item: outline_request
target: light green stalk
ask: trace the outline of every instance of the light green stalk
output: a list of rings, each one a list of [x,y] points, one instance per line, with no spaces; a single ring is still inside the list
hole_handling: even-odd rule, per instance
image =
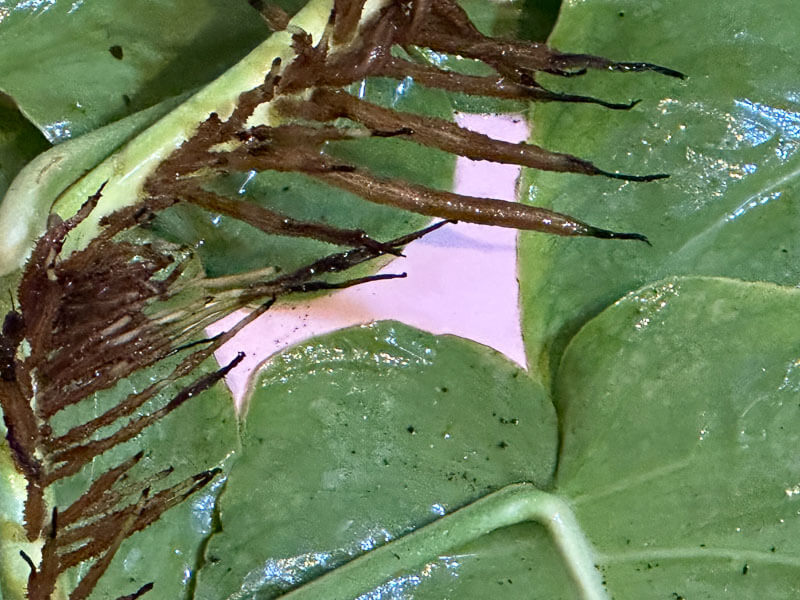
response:
[[[0,276],[20,268],[29,254],[33,241],[44,229],[50,208],[62,217],[73,215],[84,201],[107,182],[98,206],[86,220],[70,234],[64,249],[67,253],[83,247],[97,234],[100,217],[138,201],[145,180],[167,156],[194,134],[200,124],[214,111],[224,120],[230,116],[240,94],[261,84],[275,58],[280,58],[284,66],[295,57],[290,44],[292,33],[301,29],[310,34],[315,41],[319,40],[329,21],[334,0],[311,0],[292,20],[288,29],[274,34],[226,72],[182,103],[112,154],[107,155],[112,143],[83,136],[70,145],[65,144],[42,155],[13,182],[0,208]],[[253,117],[252,122],[269,124],[269,106],[261,106]],[[364,11],[364,18],[374,13],[387,0],[369,0]],[[74,166],[69,172],[57,166],[64,161],[73,161]],[[106,156],[94,169],[82,176],[84,170]],[[58,178],[48,179],[49,174],[59,172]],[[93,143],[80,145],[81,140]]]
[[[596,568],[595,554],[568,504],[558,496],[542,491],[528,483],[510,485],[407,535],[369,552],[337,568],[282,597],[285,600],[351,600],[397,576],[410,573],[442,555],[448,553],[497,529],[529,521],[542,524],[548,529],[583,600],[609,600],[600,574]]]
[[[22,267],[32,248],[33,243],[45,230],[49,212],[56,199],[66,191],[74,181],[82,176],[124,143],[176,106],[183,96],[166,101],[45,151],[25,166],[12,182],[0,206],[0,278]]]

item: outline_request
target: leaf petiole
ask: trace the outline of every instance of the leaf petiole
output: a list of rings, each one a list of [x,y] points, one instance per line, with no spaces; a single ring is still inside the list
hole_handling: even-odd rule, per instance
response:
[[[427,562],[501,528],[525,522],[535,522],[545,526],[552,537],[583,600],[609,600],[601,576],[596,567],[595,552],[586,538],[570,506],[561,497],[541,490],[529,483],[520,483],[507,486],[402,537],[355,559],[283,596],[284,600],[305,600],[323,597],[329,600],[350,600],[396,576],[420,568]]]

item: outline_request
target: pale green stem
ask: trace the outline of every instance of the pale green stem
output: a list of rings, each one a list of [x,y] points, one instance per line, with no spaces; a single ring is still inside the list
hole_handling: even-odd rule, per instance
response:
[[[610,600],[596,566],[595,554],[568,504],[558,496],[539,490],[530,483],[510,485],[409,534],[365,554],[281,597],[284,600],[350,600],[400,575],[410,573],[442,555],[448,553],[497,529],[525,522],[536,522],[545,526],[552,537],[583,600]]]
[[[88,197],[96,193],[104,182],[108,182],[99,205],[81,225],[71,233],[65,248],[66,252],[82,248],[97,234],[100,217],[138,201],[145,180],[167,156],[193,135],[199,125],[214,111],[224,120],[231,114],[241,93],[261,85],[275,58],[280,58],[285,64],[295,56],[291,46],[291,31],[302,29],[318,40],[327,25],[334,0],[311,0],[294,18],[289,30],[275,33],[234,66],[142,132],[114,153],[109,153],[124,140],[113,138],[103,143],[101,129],[94,138],[90,134],[59,146],[37,158],[26,171],[24,178],[15,180],[5,197],[0,211],[0,275],[18,269],[29,253],[33,240],[42,232],[51,205],[56,201],[53,210],[65,218],[75,213]],[[73,166],[52,179],[42,180],[42,175],[51,171],[66,160],[73,161]],[[253,117],[254,121],[268,123],[268,106],[263,106]],[[377,4],[384,0],[372,0],[369,4]],[[83,171],[93,167],[91,171],[83,175]]]
[[[88,218],[70,233],[64,249],[67,253],[84,247],[97,234],[99,218],[139,200],[145,181],[172,152],[191,137],[212,112],[225,121],[233,111],[241,93],[251,90],[262,84],[275,59],[280,58],[283,69],[296,56],[291,46],[293,32],[300,30],[307,32],[315,42],[320,39],[327,26],[333,6],[333,0],[311,0],[296,14],[287,30],[274,33],[239,62],[113,154],[77,182],[58,202],[54,209],[62,216],[72,215],[88,197],[92,195],[106,182],[101,200]],[[271,124],[269,102],[258,107],[248,124]],[[387,0],[370,0],[363,14],[371,12]]]
[[[94,167],[125,142],[172,109],[186,97],[176,97],[168,100],[45,151],[25,166],[14,179],[7,191],[0,206],[0,276],[8,274],[22,267],[32,248],[34,241],[45,231],[48,215],[54,202],[75,180]]]

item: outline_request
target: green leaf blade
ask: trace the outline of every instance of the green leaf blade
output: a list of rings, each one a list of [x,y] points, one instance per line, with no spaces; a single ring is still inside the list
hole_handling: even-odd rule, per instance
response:
[[[619,231],[637,231],[648,236],[654,247],[596,240],[560,240],[531,235],[523,236],[520,247],[525,334],[531,362],[552,375],[566,343],[582,324],[627,291],[672,274],[725,276],[793,285],[800,279],[796,192],[799,163],[797,122],[800,111],[790,59],[797,51],[797,38],[788,23],[797,15],[797,4],[780,0],[763,7],[739,1],[722,6],[684,1],[653,6],[615,0],[566,3],[550,43],[561,49],[605,55],[616,60],[647,60],[681,70],[689,76],[684,82],[652,74],[594,73],[567,81],[548,78],[543,85],[618,101],[643,100],[631,111],[609,111],[595,106],[537,105],[533,125],[535,141],[553,150],[569,152],[596,162],[603,169],[638,174],[669,173],[671,178],[653,183],[622,183],[604,178],[527,173],[522,198],[572,215],[595,225]],[[776,24],[777,13],[788,18]]]
[[[585,326],[568,347],[556,384],[556,403],[564,426],[556,489],[571,499],[580,523],[596,548],[614,598],[638,598],[648,589],[666,597],[674,591],[688,598],[707,593],[715,597],[725,592],[744,599],[766,584],[771,598],[790,598],[797,594],[797,503],[794,491],[800,479],[795,450],[800,442],[800,409],[798,405],[797,332],[792,323],[800,302],[797,290],[770,285],[711,278],[674,278],[631,293]]]
[[[198,2],[156,0],[145,7],[121,1],[96,2],[90,1],[53,0],[49,2],[18,3],[12,8],[0,11],[0,89],[14,98],[28,118],[54,143],[74,137],[209,81],[235,62],[268,35],[268,30],[258,14],[243,1],[219,5],[205,0]]]
[[[200,574],[197,598],[213,599],[239,593],[242,598],[268,598],[432,520],[508,483],[525,480],[547,487],[554,467],[556,436],[554,414],[540,387],[494,353],[452,337],[438,338],[392,322],[342,331],[304,344],[271,361],[261,373],[250,400],[241,455],[230,476],[221,504],[222,532],[213,537],[206,553],[207,565]]]

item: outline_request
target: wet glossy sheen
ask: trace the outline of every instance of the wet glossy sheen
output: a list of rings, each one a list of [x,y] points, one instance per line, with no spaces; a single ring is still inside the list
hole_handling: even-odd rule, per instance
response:
[[[682,1],[640,3],[630,0],[589,0],[565,4],[552,43],[562,49],[598,53],[621,60],[650,60],[686,72],[685,82],[651,74],[595,73],[568,81],[548,79],[546,84],[615,100],[642,99],[631,111],[610,111],[594,106],[545,105],[534,108],[534,139],[549,148],[571,152],[598,163],[604,168],[637,173],[670,172],[670,179],[642,184],[613,182],[601,178],[528,173],[525,184],[526,200],[570,214],[597,226],[646,234],[654,247],[592,240],[559,240],[523,234],[520,255],[526,340],[530,359],[553,371],[565,343],[584,321],[632,289],[671,274],[721,275],[796,285],[800,280],[800,225],[797,196],[800,167],[800,89],[794,63],[800,47],[794,24],[800,17],[800,5],[791,0],[777,0],[756,4],[743,0],[721,3]]]
[[[394,322],[342,331],[310,341],[270,360],[259,378],[247,412],[242,452],[232,471],[220,505],[223,533],[213,536],[207,551],[208,563],[199,580],[198,598],[213,600],[244,590],[243,598],[270,598],[287,587],[397,537],[505,484],[523,480],[547,486],[554,463],[556,437],[555,416],[541,389],[521,370],[488,349],[456,338],[431,336]],[[419,573],[386,584],[386,591],[412,585]],[[458,566],[435,563],[428,569],[448,573]]]
[[[794,317],[800,309],[800,293],[796,289],[720,279],[687,279],[675,278],[633,292],[590,322],[570,343],[556,381],[556,402],[563,419],[563,439],[556,485],[557,492],[571,497],[578,519],[597,551],[610,593],[618,600],[665,596],[675,590],[684,597],[793,598],[800,592],[797,573],[800,568],[799,513],[800,465],[796,459],[800,440],[800,424],[795,371],[800,355],[800,331]],[[643,313],[651,315],[648,325],[642,326]]]

